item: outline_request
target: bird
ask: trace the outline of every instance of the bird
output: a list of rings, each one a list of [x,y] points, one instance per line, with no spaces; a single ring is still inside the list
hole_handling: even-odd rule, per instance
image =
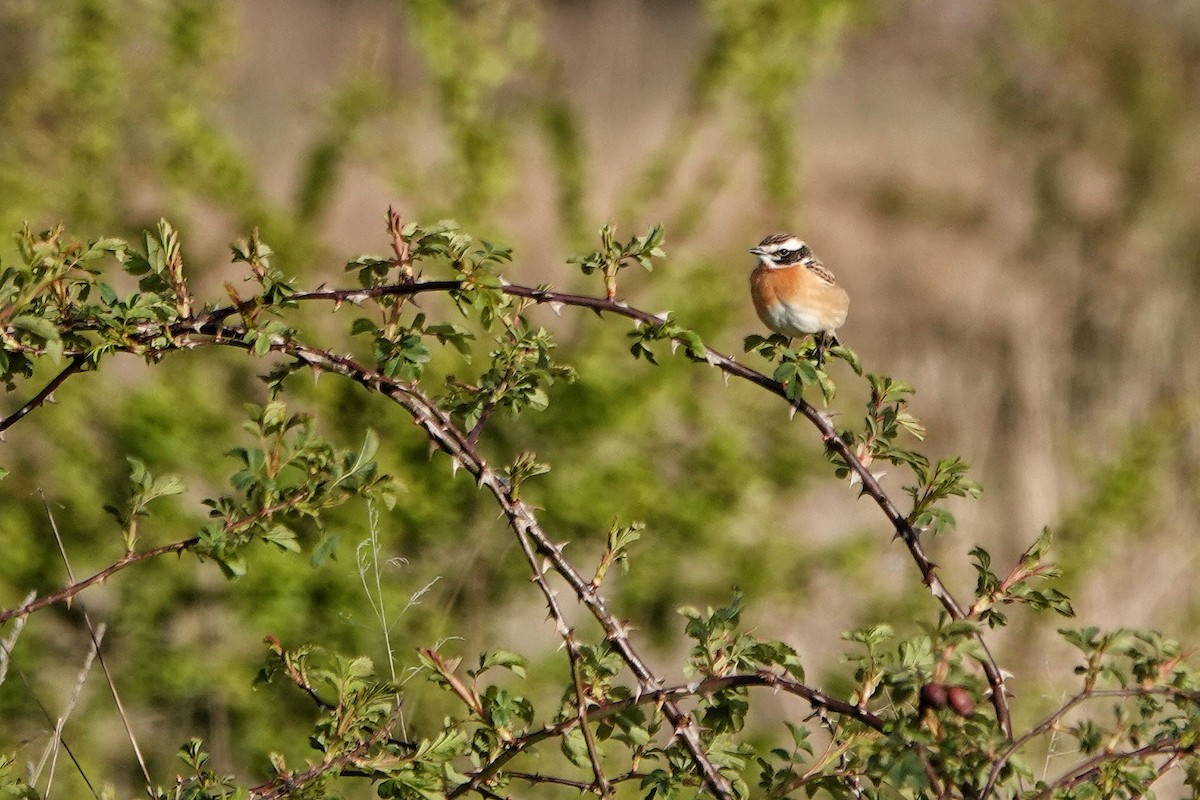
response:
[[[833,273],[814,255],[810,245],[791,234],[779,233],[768,236],[748,252],[758,257],[757,264],[750,276],[751,295],[758,316],[766,327],[791,339],[798,336],[814,335],[817,361],[821,362],[825,345],[838,345],[836,330],[845,323],[849,306],[849,294],[836,283]]]

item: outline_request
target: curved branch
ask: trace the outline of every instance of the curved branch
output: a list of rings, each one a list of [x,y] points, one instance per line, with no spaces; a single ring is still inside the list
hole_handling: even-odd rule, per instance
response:
[[[522,502],[511,498],[504,502],[503,480],[485,467],[468,436],[454,429],[452,436],[440,409],[422,396],[350,361],[302,347],[293,354],[307,361],[327,359],[335,372],[358,373],[357,381],[380,392],[387,383],[393,386],[384,393],[406,406],[437,444],[492,490],[514,529],[525,527],[532,516]],[[967,613],[938,578],[936,565],[925,552],[918,533],[900,511],[870,471],[840,437],[829,418],[801,397],[788,401],[793,409],[803,415],[818,431],[826,448],[837,453],[861,481],[863,493],[869,495],[884,513],[920,571],[924,583],[954,620],[968,619]],[[660,324],[663,318],[614,300],[505,283],[500,288],[504,293],[542,303],[567,305],[620,315],[644,324]],[[461,280],[410,282],[372,288],[319,290],[291,295],[289,302],[325,300],[356,303],[372,297],[410,295],[426,292],[450,292],[464,286]],[[239,329],[225,329],[221,324],[231,316],[245,313],[260,306],[256,298],[235,305],[207,311],[169,326],[175,336],[198,334],[218,337],[219,343],[245,347],[241,342],[220,339],[224,336],[238,336]],[[1008,739],[1013,736],[1003,673],[979,631],[974,635],[984,655],[978,660],[991,688],[991,700],[1000,729]],[[748,381],[786,400],[785,387],[777,381],[710,348],[705,348],[705,361],[725,373]],[[563,574],[584,603],[592,592],[578,575]],[[550,556],[557,572],[565,561],[551,544],[549,551],[536,535],[537,546]],[[605,627],[606,634],[625,639],[621,626]],[[285,339],[275,342],[272,349],[291,352]],[[602,604],[591,610],[612,619]],[[650,675],[633,668],[641,681]],[[407,391],[412,397],[399,400]]]
[[[709,678],[696,683],[664,688],[620,701],[600,705],[588,712],[589,721],[601,720],[635,706],[704,695],[731,688],[768,688],[788,693],[806,700],[816,709],[824,709],[856,721],[873,730],[883,732],[885,724],[883,719],[854,705],[838,700],[791,677],[764,670],[756,672]],[[491,778],[515,757],[542,741],[561,736],[579,724],[578,717],[571,717],[516,738],[494,759],[471,774],[471,780],[450,792],[448,798],[459,797]]]
[[[837,453],[861,481],[862,493],[871,497],[885,514],[899,538],[903,541],[919,571],[925,584],[954,620],[968,619],[968,614],[940,580],[936,565],[925,552],[918,532],[900,511],[872,473],[841,438],[828,417],[802,398],[787,401],[817,429],[826,448]],[[601,313],[607,312],[650,325],[663,323],[662,317],[610,299],[505,283],[499,289],[509,295],[526,298],[540,304],[555,304],[585,308]],[[369,297],[451,291],[462,286],[460,281],[432,281],[406,283],[366,289],[327,290],[293,295],[292,300],[333,300],[337,302],[356,302]],[[991,700],[999,727],[1006,737],[1012,738],[1011,718],[1008,706],[1004,675],[981,634],[977,632],[975,638],[984,653],[979,661],[991,689]],[[786,389],[781,383],[710,348],[705,347],[706,362],[727,374],[743,379],[787,400]]]
[[[399,717],[400,709],[399,704],[386,722],[373,732],[371,736],[356,747],[336,757],[318,764],[299,774],[289,777],[281,777],[269,782],[249,789],[249,797],[259,800],[274,800],[288,796],[294,790],[300,788],[330,771],[343,768],[365,755],[377,744],[385,739]]]
[[[88,362],[86,356],[80,354],[73,357],[65,368],[58,373],[43,389],[20,408],[0,421],[0,434],[4,431],[23,418],[29,413],[46,402],[57,388],[71,376],[82,371]]]
[[[996,758],[980,796],[980,800],[987,798],[994,787],[1004,766],[1012,758],[1013,754],[1031,740],[1053,729],[1073,709],[1084,702],[1095,699],[1123,698],[1156,695],[1172,697],[1200,705],[1200,692],[1194,692],[1168,687],[1147,687],[1136,686],[1118,689],[1096,690],[1085,690],[1073,696],[1052,713],[1021,736],[1016,739]]]
[[[138,552],[130,552],[117,561],[89,577],[65,587],[56,592],[36,599],[14,608],[0,611],[0,625],[10,619],[28,616],[44,607],[68,600],[94,584],[106,581],[112,575],[134,564],[168,553],[180,553],[190,549],[200,542],[197,536],[188,539]],[[229,521],[224,526],[224,531],[230,532],[296,504],[306,496],[307,492],[301,491],[279,502],[264,508],[253,514]]]
[[[955,621],[967,619],[966,612],[939,579],[934,562],[925,553],[918,533],[892,501],[877,479],[839,435],[828,417],[801,397],[788,402],[819,431],[825,448],[837,453],[861,480],[863,493],[869,495],[885,514],[899,538],[903,541],[922,576],[922,580]],[[663,318],[618,302],[590,296],[557,292],[516,285],[503,285],[501,290],[510,295],[529,298],[539,303],[558,303],[612,313],[646,324],[660,324]],[[980,662],[992,690],[992,702],[1000,729],[1011,739],[1012,731],[1003,674],[979,632],[974,636],[985,654]],[[748,381],[786,400],[786,389],[781,383],[706,346],[706,362],[726,373]]]
[[[538,554],[547,559],[555,571],[567,581],[577,597],[588,609],[604,630],[606,637],[637,679],[640,694],[661,689],[662,682],[650,669],[629,641],[627,625],[612,614],[605,601],[564,556],[560,547],[552,542],[540,525],[530,506],[512,495],[507,481],[482,459],[468,438],[436,403],[410,385],[360,365],[348,356],[341,356],[277,336],[272,338],[271,349],[297,358],[315,368],[341,375],[394,401],[406,410],[434,443],[474,477],[478,485],[489,489],[535,567]],[[696,722],[673,701],[663,701],[663,711],[691,758],[706,788],[717,798],[732,800],[732,785],[719,771],[706,753]],[[203,317],[171,325],[170,330],[177,339],[176,346],[215,344],[247,350],[252,346],[243,340],[245,330],[224,326]],[[552,598],[553,590],[542,580],[538,585]]]
[[[24,617],[44,607],[70,599],[83,590],[97,583],[105,581],[112,575],[133,564],[150,559],[163,554],[183,552],[198,543],[199,539],[194,537],[189,539],[143,551],[129,553],[121,559],[91,576],[57,591],[8,610],[0,611],[0,625],[12,618]]]
[[[1101,768],[1105,763],[1146,758],[1158,755],[1170,755],[1172,759],[1196,752],[1199,744],[1181,745],[1178,738],[1155,742],[1133,750],[1105,752],[1098,754],[1057,779],[1035,796],[1033,800],[1040,800],[1051,797],[1056,790],[1068,789],[1096,778],[1100,773]]]

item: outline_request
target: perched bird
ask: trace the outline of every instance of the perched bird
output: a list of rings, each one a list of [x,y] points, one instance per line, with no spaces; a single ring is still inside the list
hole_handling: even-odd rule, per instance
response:
[[[825,344],[837,344],[835,332],[846,320],[849,304],[848,293],[836,284],[834,276],[814,254],[808,244],[789,234],[772,234],[748,251],[758,257],[758,263],[750,277],[751,293],[758,316],[768,328],[789,338],[815,334],[818,362]]]

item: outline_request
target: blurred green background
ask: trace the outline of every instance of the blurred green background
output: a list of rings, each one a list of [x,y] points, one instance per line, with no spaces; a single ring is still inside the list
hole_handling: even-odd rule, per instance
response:
[[[954,505],[959,531],[929,545],[955,594],[969,598],[975,580],[965,554],[978,543],[1005,566],[1048,524],[1082,625],[1152,625],[1186,641],[1196,640],[1200,593],[1195,587],[1200,476],[1200,6],[1181,0],[956,0],[454,1],[180,0],[0,0],[0,232],[65,223],[74,236],[134,236],[164,215],[180,229],[191,280],[205,302],[220,303],[243,276],[228,260],[227,242],[256,226],[303,286],[352,284],[341,265],[358,254],[387,252],[383,211],[392,203],[410,220],[458,219],[469,233],[515,247],[509,281],[599,292],[564,259],[587,248],[607,220],[627,236],[663,221],[670,258],[651,274],[622,273],[621,297],[652,312],[668,308],[719,351],[739,354],[743,335],[761,331],[747,298],[748,248],[774,230],[793,230],[809,242],[854,298],[843,337],[869,368],[913,382],[930,455],[962,454],[984,487],[982,500]],[[842,630],[885,620],[908,632],[937,612],[879,511],[833,479],[815,434],[774,398],[664,354],[659,368],[628,358],[624,322],[540,312],[581,380],[556,389],[548,412],[493,422],[482,447],[496,461],[531,448],[554,469],[529,488],[547,528],[587,572],[613,519],[648,523],[629,574],[614,580],[614,602],[665,675],[678,677],[682,604],[722,603],[740,585],[759,635],[784,639],[798,648],[814,683],[838,689]],[[89,643],[80,608],[108,625],[107,660],[156,779],[169,782],[178,745],[203,736],[218,768],[251,783],[269,778],[269,750],[303,761],[311,708],[286,687],[251,688],[267,635],[371,656],[386,675],[386,642],[359,573],[372,516],[362,505],[343,508],[326,523],[341,538],[336,560],[313,569],[305,559],[260,549],[238,582],[190,557],[149,562],[29,621],[0,690],[0,751],[36,761],[70,692]],[[0,460],[13,473],[0,484],[0,608],[64,584],[51,514],[78,576],[121,556],[120,530],[100,508],[121,501],[128,484],[127,454],[186,479],[188,493],[165,502],[142,534],[147,545],[187,538],[204,518],[199,499],[227,491],[245,402],[263,400],[262,364],[235,353],[195,352],[150,368],[128,357],[67,382],[55,399],[8,432]],[[557,680],[566,668],[518,550],[491,503],[438,458],[394,406],[330,378],[292,388],[290,407],[314,412],[325,435],[350,446],[369,425],[383,436],[382,464],[407,487],[396,509],[375,520],[396,674],[409,675],[416,647],[435,644],[468,657],[489,646],[523,651]],[[1070,653],[1054,638],[1055,621],[1018,613],[992,649],[1015,677],[1017,726],[1042,712],[1068,685]],[[90,777],[135,795],[140,777],[105,684],[93,673],[64,735]],[[416,678],[405,721],[426,734],[450,707]],[[351,318],[318,310],[307,321],[310,338],[335,347]],[[853,424],[866,393],[843,368],[837,412]],[[51,376],[48,372],[4,397],[0,411],[14,411]],[[62,792],[85,792],[77,774],[59,765]],[[557,690],[534,682],[531,694],[553,709]],[[454,312],[432,297],[421,305],[432,316]],[[899,473],[883,485],[900,497]]]

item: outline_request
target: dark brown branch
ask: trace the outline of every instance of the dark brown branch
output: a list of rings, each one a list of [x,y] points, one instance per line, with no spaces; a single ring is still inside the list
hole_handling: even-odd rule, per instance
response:
[[[882,733],[885,722],[878,716],[805,685],[788,675],[763,670],[759,672],[708,678],[695,684],[669,687],[617,702],[599,705],[588,712],[589,721],[598,721],[635,706],[706,695],[730,688],[767,688],[788,693],[806,700],[815,708],[824,709],[859,722],[868,728]],[[559,737],[580,723],[575,717],[558,723],[545,726],[515,739],[493,760],[471,774],[471,781],[461,785],[448,794],[449,798],[459,797],[493,776],[514,758],[531,747],[547,739]]]
[[[249,796],[258,800],[272,800],[283,797],[331,770],[340,769],[366,754],[374,746],[385,739],[398,718],[401,706],[397,705],[387,721],[372,733],[370,737],[353,749],[337,757],[316,765],[294,777],[277,779],[250,789]]]
[[[511,771],[506,775],[533,784],[543,783],[564,786],[576,789],[581,793],[590,791],[593,787],[586,782],[573,780],[556,776],[516,771]],[[640,779],[644,777],[641,773],[629,772],[611,779],[611,784],[616,784]]]
[[[51,594],[38,598],[23,605],[0,612],[0,625],[13,618],[26,616],[50,605],[68,600],[85,589],[97,583],[105,581],[109,577],[131,565],[165,554],[183,552],[198,543],[198,537],[185,540],[143,551],[129,553],[121,559],[91,576]]]
[[[1052,713],[1021,736],[1010,743],[994,762],[980,796],[981,800],[988,797],[993,789],[1003,768],[1017,751],[1031,740],[1053,729],[1075,707],[1089,700],[1136,697],[1148,695],[1166,696],[1200,705],[1200,692],[1192,692],[1170,687],[1148,687],[1135,686],[1117,689],[1097,690],[1086,690],[1074,695]]]
[[[922,580],[955,621],[967,619],[966,612],[939,579],[935,565],[925,552],[918,533],[891,500],[876,478],[840,437],[829,418],[801,397],[788,402],[819,430],[825,448],[837,453],[861,481],[863,494],[869,495],[889,519],[898,537],[903,541],[922,576]],[[660,324],[663,318],[618,302],[587,296],[557,292],[516,285],[506,285],[501,288],[505,293],[534,300],[539,303],[557,303],[617,314],[644,324]],[[1012,731],[1003,674],[981,635],[977,633],[976,638],[986,656],[980,661],[992,691],[992,702],[1001,731],[1011,739]],[[746,380],[786,400],[786,389],[781,383],[710,348],[706,348],[706,362],[728,374]]]
[[[838,434],[829,418],[801,397],[788,402],[816,427],[826,448],[838,454],[862,483],[862,493],[870,496],[882,510],[910,554],[929,590],[955,620],[967,619],[967,613],[938,578],[936,566],[924,551],[918,533],[891,500],[876,478]],[[520,501],[504,501],[503,480],[486,468],[474,450],[473,442],[455,429],[452,437],[444,426],[436,435],[430,427],[442,427],[442,411],[427,401],[414,403],[410,410],[439,446],[471,471],[482,485],[489,485],[515,529],[525,525],[527,510]],[[569,305],[619,315],[646,324],[660,324],[663,318],[614,300],[510,284],[500,287],[507,294],[541,303]],[[404,283],[367,289],[323,290],[292,295],[291,301],[332,300],[337,303],[358,302],[372,297],[453,291],[462,287],[462,282],[455,280]],[[991,688],[991,699],[1001,731],[1011,739],[1012,733],[1004,677],[980,632],[974,635],[985,655],[979,660]],[[169,327],[175,335],[199,334],[220,335],[222,321],[259,307],[257,298],[224,308],[215,309]],[[706,362],[728,374],[744,379],[786,400],[785,386],[767,376],[707,347]],[[345,359],[328,356],[331,363],[346,362],[338,372],[361,372],[360,383],[394,397],[404,393],[395,388],[384,392],[384,385],[394,383]],[[307,348],[292,348],[281,339],[274,349],[291,352],[306,360],[321,360],[326,354]],[[590,593],[585,583],[577,587],[569,575],[563,574],[586,605]],[[621,627],[605,628],[607,634],[623,639]],[[609,616],[606,608],[588,606],[594,612]],[[233,328],[223,334],[234,337],[240,332]],[[683,738],[690,751],[697,745]],[[553,547],[545,553],[554,561]],[[545,550],[545,544],[538,540],[539,548]],[[241,345],[227,340],[219,343]]]
[[[1200,744],[1181,745],[1178,739],[1170,739],[1151,743],[1142,747],[1127,751],[1114,751],[1100,753],[1084,762],[1051,783],[1033,799],[1040,800],[1051,797],[1056,791],[1080,785],[1098,777],[1102,767],[1106,763],[1147,758],[1159,755],[1169,755],[1173,758],[1183,755],[1194,753]]]
[[[200,541],[197,536],[188,539],[143,551],[131,552],[112,564],[89,577],[65,587],[55,592],[11,609],[0,611],[0,624],[14,618],[27,616],[47,606],[68,600],[87,588],[134,564],[168,553],[180,553],[193,547]],[[297,492],[292,496],[252,514],[226,523],[224,529],[227,533],[291,506],[303,499],[307,492]]]
[[[929,590],[954,620],[968,619],[968,614],[940,580],[936,565],[925,552],[918,532],[894,503],[871,471],[839,436],[829,417],[802,398],[787,401],[817,429],[826,448],[838,454],[862,483],[861,493],[870,496],[885,514],[899,538],[903,541]],[[526,298],[540,304],[558,304],[590,309],[599,314],[607,312],[650,325],[661,324],[661,317],[614,300],[505,283],[500,290],[512,296]],[[452,291],[462,286],[457,280],[407,283],[359,290],[327,290],[293,295],[294,300],[333,300],[337,302],[358,302],[369,297],[414,294],[430,291]],[[991,700],[1000,729],[1010,739],[1012,732],[1004,676],[981,634],[977,633],[975,637],[984,654],[980,662],[991,689]],[[750,382],[784,399],[788,400],[785,385],[710,348],[705,348],[706,362],[724,372]]]
[[[0,434],[4,431],[23,418],[29,413],[46,402],[57,388],[71,376],[82,371],[87,363],[87,357],[81,354],[73,356],[67,366],[62,370],[36,395],[15,412],[0,421]]]
[[[466,436],[433,401],[407,384],[361,366],[352,359],[317,349],[277,336],[270,347],[299,359],[318,369],[342,375],[391,399],[406,409],[431,440],[492,493],[524,547],[547,558],[601,625],[607,638],[637,678],[640,693],[661,689],[661,683],[630,643],[626,624],[617,620],[608,609],[606,602],[577,571],[542,529],[531,508],[511,495],[507,481],[484,462]],[[730,800],[733,796],[730,783],[718,770],[706,753],[695,721],[671,700],[663,702],[663,711],[693,762],[705,786],[715,797]],[[218,344],[245,350],[251,346],[243,340],[244,330],[224,327],[203,317],[169,326],[178,347],[190,344]]]

